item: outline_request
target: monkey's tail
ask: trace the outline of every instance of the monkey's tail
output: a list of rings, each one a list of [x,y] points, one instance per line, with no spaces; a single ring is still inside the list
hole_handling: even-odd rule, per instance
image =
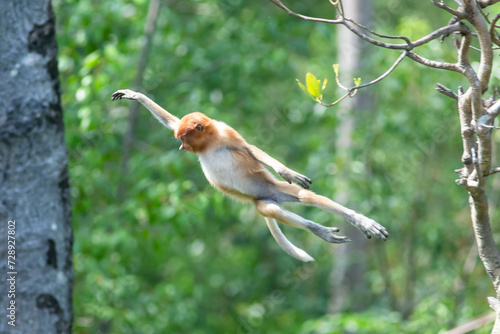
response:
[[[304,262],[314,261],[314,258],[313,258],[303,250],[293,245],[285,236],[280,229],[275,219],[267,217],[264,217],[271,233],[277,242],[284,251],[293,257]]]

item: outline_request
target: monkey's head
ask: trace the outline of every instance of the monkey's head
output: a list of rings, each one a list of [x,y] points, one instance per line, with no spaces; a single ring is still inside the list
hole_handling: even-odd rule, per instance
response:
[[[177,139],[181,139],[182,143],[179,149],[197,153],[204,151],[210,143],[210,139],[216,131],[212,119],[199,112],[195,112],[186,115],[182,118],[174,134]]]

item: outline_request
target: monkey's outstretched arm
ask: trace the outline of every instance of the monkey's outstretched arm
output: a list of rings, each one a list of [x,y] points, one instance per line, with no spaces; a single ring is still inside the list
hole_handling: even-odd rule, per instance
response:
[[[127,89],[119,90],[112,94],[112,100],[124,99],[135,100],[139,102],[144,106],[165,126],[171,130],[175,131],[180,121],[179,119],[165,110],[149,98],[143,94]]]
[[[246,147],[253,158],[263,164],[271,168],[277,172],[283,179],[289,183],[295,182],[305,189],[309,189],[309,184],[313,183],[309,178],[290,169],[260,149],[253,145],[247,145]]]

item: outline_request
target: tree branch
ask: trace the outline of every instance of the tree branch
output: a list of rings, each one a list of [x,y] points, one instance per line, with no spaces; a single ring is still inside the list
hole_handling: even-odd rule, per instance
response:
[[[340,102],[348,96],[352,97],[358,89],[364,88],[372,85],[382,80],[388,76],[401,62],[407,55],[408,51],[404,51],[398,58],[390,68],[383,74],[377,78],[367,83],[349,88],[344,87],[337,76],[336,80],[339,87],[347,91],[344,95],[337,100],[329,104],[325,104],[320,101],[320,104],[326,107],[332,106]]]
[[[500,112],[500,100],[497,100],[487,111],[487,112],[490,116],[494,118],[498,116],[499,116]]]
[[[500,173],[500,167],[496,167],[496,168],[491,169],[488,174],[488,175],[492,175],[498,173]]]
[[[388,76],[401,62],[408,54],[409,53],[408,51],[404,51],[398,58],[392,66],[383,74],[377,78],[373,80],[368,83],[352,87],[348,90],[351,92],[358,89],[367,87],[376,83],[382,80]]]
[[[435,0],[432,0],[433,4],[440,8],[445,10],[452,14],[453,15],[460,18],[465,18],[465,14],[461,11],[452,9],[443,3],[445,2],[441,1],[439,2]]]
[[[450,89],[439,83],[437,83],[437,87],[436,90],[440,93],[445,95],[456,100],[458,100],[458,95],[455,93]]]
[[[495,30],[497,21],[500,19],[500,14],[497,14],[493,19],[490,25],[490,31],[489,29],[491,40],[492,38],[492,42],[498,46],[500,46],[500,39],[496,36],[496,32]]]
[[[434,68],[447,70],[462,73],[462,72],[458,65],[445,62],[441,62],[430,60],[419,55],[413,52],[408,52],[408,57],[413,60],[423,65]]]
[[[500,0],[477,0],[477,3],[481,6],[479,7],[484,8],[494,4],[500,2]]]
[[[283,4],[281,0],[269,0],[274,4],[285,11],[289,14],[305,20],[333,24],[341,24],[362,39],[374,45],[388,49],[403,50],[410,50],[427,43],[441,36],[455,32],[468,33],[468,28],[463,23],[459,22],[440,28],[414,42],[409,41],[409,39],[403,36],[388,36],[377,33],[369,29],[349,18],[345,18],[343,13],[340,9],[339,12],[342,18],[333,20],[308,16],[297,13],[293,11]],[[357,27],[369,33],[379,37],[391,39],[402,39],[407,42],[404,44],[400,44],[386,43],[372,38],[355,28]]]
[[[341,24],[343,20],[341,19],[333,20],[307,16],[295,12],[291,10],[287,7],[279,0],[269,0],[273,3],[280,8],[284,10],[290,15],[295,16],[302,19],[310,21],[320,22],[334,24]]]

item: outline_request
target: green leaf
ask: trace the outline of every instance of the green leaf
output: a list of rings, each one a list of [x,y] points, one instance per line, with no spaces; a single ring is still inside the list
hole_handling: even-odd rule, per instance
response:
[[[299,86],[305,93],[309,93],[306,88],[299,80],[300,79],[296,79],[297,82]]]
[[[306,75],[306,79],[307,91],[312,95],[318,99],[321,99],[320,80],[317,79],[312,73],[308,72]]]
[[[359,86],[361,83],[361,78],[353,78],[354,82],[355,87],[356,86]]]
[[[323,82],[322,89],[321,87],[321,92],[323,92],[326,87],[327,83],[328,82],[326,78],[325,78]]]
[[[338,64],[333,64],[332,67],[333,65],[333,69],[335,73],[335,76],[338,77],[339,75],[339,71],[340,65]]]

